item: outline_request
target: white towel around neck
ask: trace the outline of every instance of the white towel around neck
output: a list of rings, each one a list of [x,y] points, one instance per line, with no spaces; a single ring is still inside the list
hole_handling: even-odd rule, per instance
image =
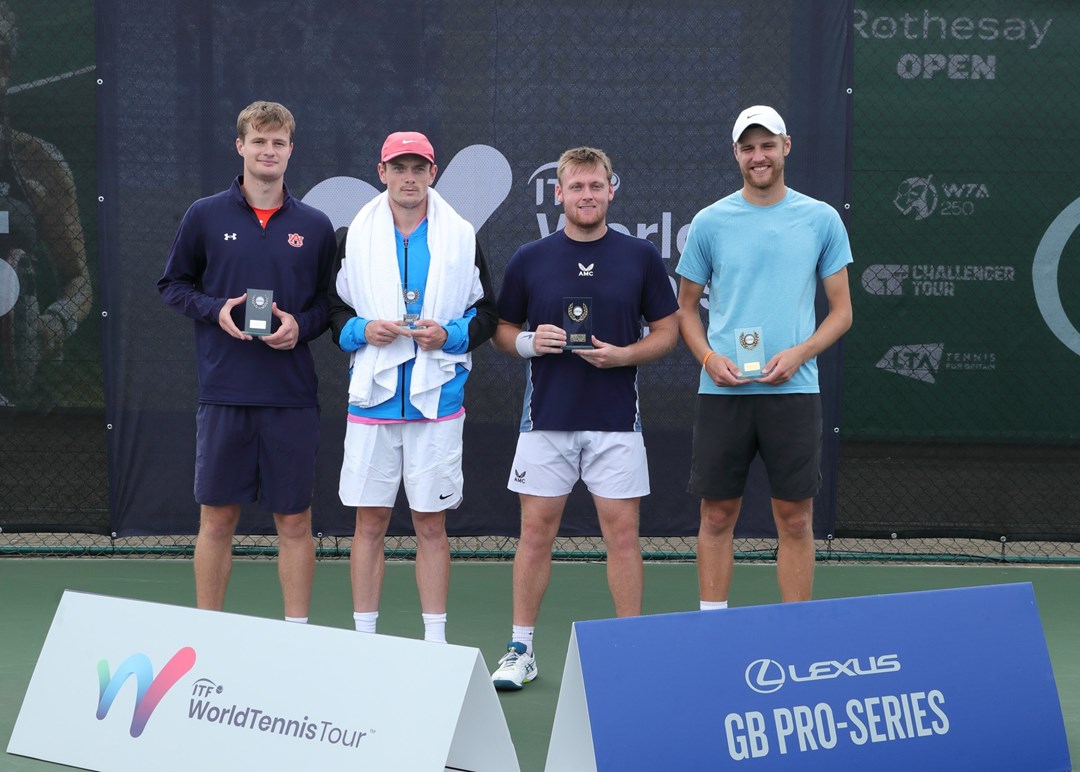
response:
[[[404,312],[404,302],[396,252],[395,230],[387,192],[383,192],[360,210],[349,227],[345,256],[336,281],[337,294],[361,317],[374,320],[402,319]],[[467,309],[484,295],[475,261],[475,231],[434,189],[428,189],[427,238],[430,261],[426,286],[423,291],[421,318],[430,318],[442,324],[462,317]],[[450,354],[440,350],[423,352],[406,336],[399,336],[388,346],[365,345],[352,354],[352,375],[349,386],[350,403],[362,407],[373,407],[392,397],[398,389],[397,368],[415,355],[409,399],[425,418],[436,419],[442,386],[454,377],[458,363],[471,370],[471,354]]]

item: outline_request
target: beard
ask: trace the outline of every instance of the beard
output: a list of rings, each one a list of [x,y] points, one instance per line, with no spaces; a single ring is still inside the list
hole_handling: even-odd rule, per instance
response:
[[[742,169],[742,175],[744,180],[750,187],[758,189],[767,189],[773,187],[782,179],[784,167],[782,162],[779,164],[775,164],[771,166],[769,175],[764,176],[756,175],[748,168]]]
[[[565,210],[566,221],[579,228],[585,229],[589,229],[597,227],[605,222],[606,214],[606,208],[597,205],[591,215],[583,215],[575,208]]]

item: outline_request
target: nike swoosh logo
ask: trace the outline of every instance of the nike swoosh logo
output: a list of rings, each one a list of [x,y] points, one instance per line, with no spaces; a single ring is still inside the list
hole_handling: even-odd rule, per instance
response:
[[[449,498],[454,494],[447,494],[445,495],[441,495],[439,496],[439,500],[444,500]]]

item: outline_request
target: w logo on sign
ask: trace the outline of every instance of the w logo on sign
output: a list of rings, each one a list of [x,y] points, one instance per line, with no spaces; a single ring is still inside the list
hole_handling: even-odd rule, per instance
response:
[[[114,674],[110,674],[107,660],[102,659],[97,666],[100,690],[100,696],[96,716],[100,720],[105,718],[124,683],[132,676],[136,678],[137,689],[130,734],[134,739],[141,735],[150,716],[169,689],[194,666],[196,654],[193,648],[184,646],[165,665],[155,678],[149,657],[140,653],[131,655],[119,666]]]
[[[512,176],[510,164],[497,149],[484,145],[472,145],[461,149],[440,173],[437,190],[454,209],[478,231],[506,198],[511,188]],[[362,180],[345,176],[337,176],[319,182],[303,196],[303,202],[320,209],[329,216],[334,229],[350,225],[361,208],[379,194],[379,190]]]
[[[288,236],[288,242],[291,246],[299,248],[303,245],[304,236],[294,233],[290,233]]]

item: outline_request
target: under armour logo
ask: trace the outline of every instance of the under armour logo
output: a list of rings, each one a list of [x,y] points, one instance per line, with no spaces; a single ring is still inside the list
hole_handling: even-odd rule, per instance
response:
[[[237,233],[224,233],[224,240],[226,241],[233,240],[237,240]]]
[[[514,478],[515,482],[523,484],[526,472],[520,472],[515,469],[514,472]]]
[[[595,264],[590,264],[586,266],[578,262],[579,272],[579,276],[593,276],[593,270]]]

